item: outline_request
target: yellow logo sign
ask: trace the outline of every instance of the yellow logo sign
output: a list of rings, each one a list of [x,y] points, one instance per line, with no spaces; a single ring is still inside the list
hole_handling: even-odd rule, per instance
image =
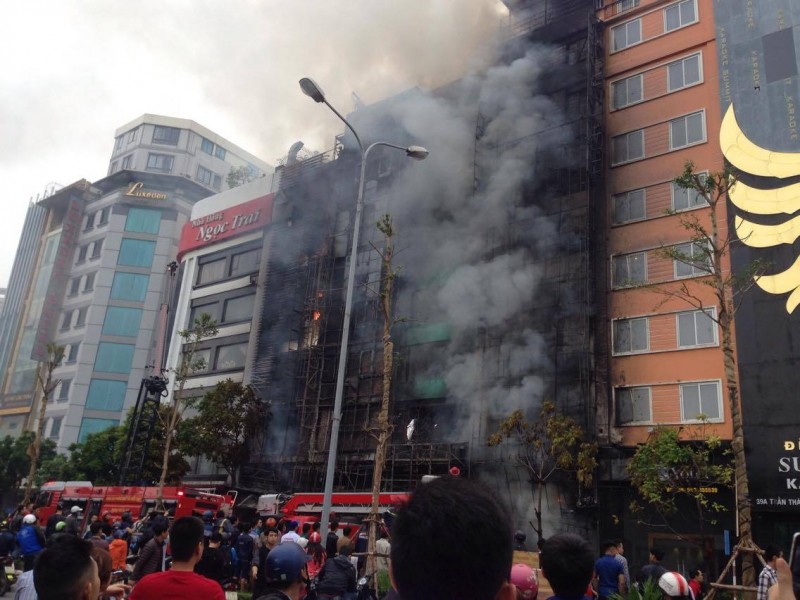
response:
[[[800,175],[800,153],[775,152],[761,147],[749,140],[738,125],[732,104],[725,113],[720,132],[720,146],[726,159],[739,170],[753,175],[783,179]],[[730,189],[729,198],[736,207],[749,213],[765,215],[793,214],[800,209],[800,184],[792,184],[773,189],[759,189],[739,181]],[[777,225],[761,225],[736,216],[734,221],[737,234],[743,244],[756,248],[766,248],[784,244],[792,244],[800,235],[800,216],[789,218]],[[756,277],[756,283],[765,292],[773,294],[790,294],[786,302],[786,311],[791,314],[800,303],[800,256],[792,266],[780,273]]]

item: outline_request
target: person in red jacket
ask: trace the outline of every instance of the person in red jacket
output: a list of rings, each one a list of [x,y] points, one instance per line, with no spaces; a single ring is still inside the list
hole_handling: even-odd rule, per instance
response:
[[[170,531],[170,546],[173,560],[172,568],[168,571],[147,575],[137,582],[130,596],[130,600],[176,600],[188,598],[195,598],[209,600],[225,600],[225,594],[218,582],[206,578],[194,572],[195,565],[200,561],[204,550],[204,523],[196,517],[182,517],[175,521]]]

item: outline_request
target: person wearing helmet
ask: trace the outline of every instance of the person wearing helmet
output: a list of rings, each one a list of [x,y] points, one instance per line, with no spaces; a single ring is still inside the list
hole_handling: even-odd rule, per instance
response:
[[[658,585],[662,592],[664,600],[675,599],[673,600],[692,599],[691,591],[688,582],[680,573],[667,571],[658,579]]]
[[[308,557],[301,547],[295,542],[282,542],[270,551],[265,562],[265,577],[268,589],[264,595],[258,597],[257,600],[299,600],[305,596],[308,580],[307,565]]]
[[[43,534],[36,524],[37,520],[35,515],[31,513],[24,516],[22,526],[16,537],[19,548],[24,561],[24,571],[28,571],[32,569],[36,558],[43,551],[45,544],[45,539]]]
[[[71,506],[70,513],[65,520],[66,525],[65,528],[65,532],[74,535],[79,535],[81,523],[83,516],[83,512],[81,506]]]
[[[515,585],[517,592],[517,600],[533,600],[537,597],[538,591],[538,580],[535,572],[533,568],[524,564],[519,563],[513,565],[511,570],[510,581]]]
[[[513,549],[516,551],[527,551],[527,548],[525,544],[526,538],[526,534],[521,530],[517,530],[514,535],[514,545]]]

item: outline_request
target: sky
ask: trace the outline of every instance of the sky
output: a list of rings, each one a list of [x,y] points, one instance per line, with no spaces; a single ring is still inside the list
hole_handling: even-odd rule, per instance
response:
[[[343,126],[329,110],[301,94],[297,80],[309,75],[323,88],[329,101],[343,114],[353,109],[353,91],[367,105],[414,86],[428,89],[447,83],[486,63],[508,12],[499,0],[141,0],[112,3],[106,0],[28,0],[0,6],[0,53],[4,58],[0,74],[0,196],[4,226],[0,241],[0,288],[7,284],[27,207],[53,183],[64,186],[83,178],[93,181],[105,177],[117,128],[145,113],[192,119],[273,165],[286,154],[291,143],[301,139],[308,149],[329,150]]]

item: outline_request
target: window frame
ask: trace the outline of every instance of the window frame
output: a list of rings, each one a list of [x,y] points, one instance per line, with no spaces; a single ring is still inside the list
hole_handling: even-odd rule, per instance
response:
[[[707,271],[696,266],[695,262],[689,263],[673,256],[673,274],[675,280],[687,279],[695,277],[707,276],[712,274],[713,266],[713,258],[705,251],[701,250],[703,256],[709,259],[710,263]],[[698,242],[688,241],[690,242],[679,243],[674,245],[675,251],[691,257],[693,260],[695,255],[695,248],[700,245]],[[691,274],[680,275],[678,272],[679,265],[689,266],[692,270]],[[687,245],[690,252],[678,249]]]
[[[615,423],[617,427],[647,425],[653,423],[652,386],[621,386],[614,388],[614,395]],[[621,411],[620,409],[621,393],[625,391],[632,392],[646,390],[647,394],[647,402],[649,417],[647,420],[633,420],[634,411],[633,404],[634,397],[631,395],[631,410],[632,420],[625,423],[621,422],[620,415]]]
[[[721,380],[708,380],[688,382],[682,382],[678,384],[679,390],[679,398],[681,423],[697,423],[702,421],[695,418],[687,418],[685,413],[684,396],[684,389],[692,386],[696,386],[698,391],[698,398],[700,405],[701,415],[703,410],[702,397],[700,391],[700,386],[705,385],[714,384],[717,392],[717,406],[719,417],[708,418],[706,422],[713,423],[720,423],[724,422],[724,408],[722,400],[722,391]]]
[[[671,210],[674,212],[684,212],[695,209],[708,207],[709,205],[703,196],[695,192],[695,198],[700,198],[702,203],[692,205],[689,199],[689,195],[693,190],[686,189],[681,187],[673,181],[670,187],[670,193],[671,197],[670,202]],[[676,208],[676,193],[686,193],[687,207]],[[697,173],[698,177],[704,178],[708,176],[708,171],[705,171]]]
[[[212,181],[215,174],[212,170],[207,168],[202,165],[198,165],[196,173],[196,180],[200,183],[205,185],[211,188]]]
[[[60,436],[61,429],[64,417],[62,416],[55,416],[50,418],[50,422],[49,429],[48,438],[52,440],[57,440]],[[55,428],[55,432],[53,431]]]
[[[203,287],[222,282],[249,276],[260,271],[260,257],[263,252],[263,240],[256,240],[249,243],[236,246],[217,252],[208,254],[199,258],[193,279],[195,288]],[[259,263],[257,269],[248,271],[237,275],[231,275],[233,259],[233,257],[252,251],[255,250],[259,253]],[[204,266],[218,261],[223,261],[221,278],[208,280],[201,283],[201,276]]]
[[[644,73],[639,73],[634,75],[621,79],[615,81],[611,83],[611,97],[613,110],[619,110],[644,102]],[[629,82],[635,79],[639,79],[639,84],[640,96],[638,100],[628,101],[630,94],[629,92],[630,88]],[[625,83],[625,94],[626,100],[624,104],[618,105],[616,103],[616,87]]]
[[[612,271],[611,275],[612,281],[612,289],[628,289],[637,285],[647,284],[648,279],[647,251],[640,251],[638,252],[634,252],[615,255],[612,256]],[[630,271],[628,260],[635,255],[641,255],[643,259],[644,273],[643,281],[634,281],[634,283],[629,285],[622,285],[615,280],[614,274],[616,270],[614,261],[625,257],[627,266],[626,270]],[[625,281],[633,281],[629,279]]]
[[[200,150],[206,154],[213,155],[214,149],[214,143],[210,140],[205,137],[201,138]]]
[[[133,154],[128,154],[122,158],[121,169],[122,170],[131,170],[132,168],[132,164]]]
[[[719,346],[719,338],[718,325],[716,321],[716,307],[712,306],[701,310],[680,311],[675,314],[676,338],[677,348],[681,350],[687,349],[698,348],[716,347]],[[713,341],[705,343],[698,343],[698,325],[697,318],[700,313],[710,313],[709,318],[712,325],[712,333]],[[695,344],[681,344],[681,331],[680,322],[681,316],[692,315],[694,328],[693,331],[695,340]]]
[[[178,146],[180,138],[181,128],[159,125],[154,125],[152,137],[152,143],[160,145]]]
[[[104,239],[102,238],[98,240],[95,240],[92,244],[92,252],[90,256],[89,255],[89,260],[96,260],[101,258],[102,250]]]
[[[612,356],[620,356],[633,355],[646,353],[650,352],[649,317],[634,317],[632,318],[621,318],[612,320]],[[628,326],[628,335],[631,342],[630,349],[624,350],[620,350],[617,346],[617,327],[624,323]],[[645,342],[645,347],[637,349],[633,347],[633,329],[634,323],[644,322]]]
[[[704,76],[702,60],[702,52],[697,52],[672,61],[666,65],[667,73],[667,93],[674,93],[681,90],[704,83]],[[693,59],[696,59],[698,64],[698,81],[686,84],[686,62]],[[672,87],[672,78],[670,72],[670,67],[679,63],[680,62],[683,81],[683,84],[679,87]]]
[[[104,226],[108,224],[111,212],[112,206],[106,206],[100,210],[100,220],[96,227]]]
[[[610,31],[612,53],[621,51],[639,44],[643,42],[642,22],[642,18],[638,17],[612,27]],[[634,23],[638,24],[638,40],[632,43],[628,43],[629,35],[629,25]],[[625,45],[617,48],[616,41],[615,31],[625,27]]]
[[[216,374],[242,371],[246,368],[247,354],[245,350],[245,364],[240,367],[221,369],[216,368],[219,357],[219,352],[222,347],[232,346],[242,344],[247,345],[249,342],[249,334],[245,333],[231,336],[211,338],[202,341],[201,345],[196,348],[195,359],[198,352],[209,352],[209,358],[205,369],[199,370],[188,377],[204,377]],[[187,345],[183,345],[181,352],[185,351]]]
[[[696,0],[681,0],[664,7],[662,12],[663,18],[663,27],[664,33],[670,33],[696,23],[699,21],[699,17],[698,8]],[[694,17],[693,20],[685,23],[682,22],[680,6],[685,4],[689,4],[690,2],[693,6]],[[677,10],[680,23],[677,27],[672,28],[668,28],[667,12],[673,8]]]
[[[76,362],[79,349],[80,349],[80,342],[74,342],[69,345],[69,349],[68,353],[65,353],[65,364],[71,364]]]
[[[623,133],[612,137],[611,166],[614,167],[645,159],[646,157],[646,142],[645,129],[641,128],[635,130]],[[630,145],[629,138],[635,134],[639,134],[641,138],[641,156],[631,157],[630,152]],[[625,137],[626,147],[626,157],[622,160],[618,161],[615,155],[615,141],[620,139]]]
[[[668,120],[669,134],[669,151],[674,151],[697,145],[702,144],[707,142],[707,127],[705,111],[704,109],[696,111]],[[689,141],[689,127],[688,129],[689,118],[699,114],[702,132],[702,136],[700,140],[694,141]],[[686,137],[686,142],[684,145],[676,146],[675,143],[673,129],[673,124],[682,120],[684,121],[684,130]]]
[[[59,384],[59,391],[58,395],[54,398],[56,403],[68,401],[72,383],[72,378],[62,378]]]
[[[163,173],[167,174],[171,173],[174,166],[174,162],[175,156],[170,154],[154,153],[148,153],[147,161],[145,170],[151,172]],[[159,166],[159,163],[168,161],[168,167]]]
[[[646,188],[636,188],[638,189],[630,190],[617,194],[612,195],[612,225],[620,225],[647,220],[647,197]],[[631,195],[641,192],[641,198],[643,217],[629,218],[622,220],[617,219],[617,201],[624,197],[626,203],[628,215],[630,215]]]
[[[83,284],[82,293],[89,293],[94,291],[94,287],[96,278],[96,270],[85,275]]]

